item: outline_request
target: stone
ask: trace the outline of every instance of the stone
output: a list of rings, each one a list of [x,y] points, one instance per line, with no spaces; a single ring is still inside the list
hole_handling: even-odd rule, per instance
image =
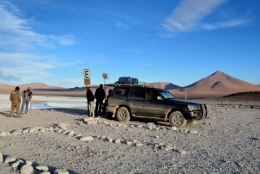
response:
[[[25,134],[29,132],[29,129],[26,129],[21,132],[24,134]]]
[[[58,169],[54,171],[54,174],[68,174],[70,173],[66,170]]]
[[[136,147],[140,147],[144,145],[141,143],[136,143],[135,145]]]
[[[189,133],[195,134],[199,133],[195,130],[190,130]]]
[[[74,136],[77,138],[79,138],[83,136],[82,134],[78,134]]]
[[[28,132],[31,133],[35,132],[35,128],[31,128],[31,130],[30,128]]]
[[[172,130],[176,131],[177,129],[178,128],[174,126],[173,125]]]
[[[48,171],[49,170],[48,166],[42,166],[40,165],[35,168],[39,171]]]
[[[175,148],[170,144],[169,144],[165,146],[165,150],[167,151],[172,150]]]
[[[67,134],[68,136],[72,136],[75,132],[72,130],[68,131]]]
[[[21,174],[33,174],[34,172],[34,170],[32,166],[31,165],[27,165],[27,164],[23,166],[22,167],[20,171]]]
[[[116,139],[114,142],[116,143],[114,144],[120,144],[121,142],[121,140],[120,139]]]
[[[132,145],[133,142],[131,141],[126,141],[127,146],[128,145]]]
[[[152,130],[156,129],[156,125],[154,123],[148,122],[150,123],[147,123],[146,127],[151,130]]]
[[[3,155],[1,151],[0,152],[0,163],[4,162],[3,161]]]
[[[0,137],[5,137],[6,136],[6,132],[1,132],[0,135]]]
[[[67,124],[62,124],[62,123],[58,125],[59,128],[65,130],[67,130],[67,126],[68,128]]]
[[[182,150],[180,151],[181,155],[186,155],[188,153],[184,150]]]
[[[12,168],[17,168],[18,167],[20,163],[18,162],[13,163],[12,166],[11,164]]]
[[[46,133],[46,130],[44,128],[39,131],[42,133]]]
[[[16,130],[11,133],[11,134],[15,136],[17,135],[21,135],[22,131],[20,130]]]
[[[33,163],[34,162],[28,161],[26,161],[26,165],[32,165]]]
[[[91,136],[87,136],[89,137],[84,137],[80,138],[80,141],[92,141],[93,139],[93,137]]]
[[[9,156],[7,157],[6,158],[4,162],[6,164],[11,162],[15,162],[16,160],[17,159]]]
[[[65,134],[64,135],[68,133],[70,131],[65,130],[61,132],[61,134]]]

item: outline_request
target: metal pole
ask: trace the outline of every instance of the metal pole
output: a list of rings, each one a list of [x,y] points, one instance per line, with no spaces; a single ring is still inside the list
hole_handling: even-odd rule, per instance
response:
[[[106,96],[106,90],[105,81],[105,77],[104,79],[104,83],[105,93],[105,98]]]
[[[185,100],[187,100],[187,88],[185,88]]]

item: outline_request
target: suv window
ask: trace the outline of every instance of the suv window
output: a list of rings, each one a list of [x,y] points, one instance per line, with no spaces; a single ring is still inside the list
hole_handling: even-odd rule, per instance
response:
[[[120,88],[116,88],[116,90],[114,92],[113,96],[120,97],[127,97],[130,90],[130,88],[122,87],[118,87]]]
[[[157,96],[159,96],[160,95],[157,90],[151,88],[147,88],[145,91],[145,99],[152,100],[157,100]]]
[[[169,91],[161,89],[158,89],[158,92],[161,94],[164,99],[174,99],[175,98]]]
[[[138,98],[142,98],[143,100],[144,96],[144,88],[132,88],[131,92],[130,93],[130,97]]]

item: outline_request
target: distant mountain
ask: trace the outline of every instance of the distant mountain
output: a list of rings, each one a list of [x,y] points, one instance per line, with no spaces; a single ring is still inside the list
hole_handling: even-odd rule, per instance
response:
[[[0,82],[0,87],[1,91],[0,92],[10,92],[14,90],[16,86],[19,86],[20,87],[20,91],[26,90],[29,86],[32,90],[40,90],[44,89],[47,90],[45,89],[52,90],[62,90],[67,89],[62,87],[56,86],[50,86],[44,83],[39,82],[35,82],[33,83],[24,84],[14,85],[9,85],[1,83]]]
[[[183,88],[179,86],[168,82],[157,82],[153,83],[149,83],[149,85],[153,85],[155,87],[164,89],[168,90],[175,89],[179,89]]]
[[[216,72],[207,77],[200,80],[190,85],[186,86],[181,89],[181,91],[184,91],[185,87],[187,89],[189,93],[199,93],[203,94],[212,93],[234,93],[239,92],[256,91],[260,91],[260,87],[256,85],[251,84],[241,80],[228,75],[220,71],[216,71]]]
[[[216,72],[207,77],[200,80],[187,86],[183,87],[167,82],[155,82],[149,84],[156,87],[168,90],[174,94],[178,94],[183,96],[185,89],[187,89],[188,94],[208,94],[212,95],[219,94],[229,94],[241,92],[256,91],[260,91],[260,85],[254,85],[233,77],[224,73],[220,71],[216,71]],[[84,85],[83,87],[65,88],[57,86],[50,86],[46,84],[38,82],[26,84],[17,85],[21,87],[21,91],[26,89],[27,87],[31,87],[32,91],[34,91],[34,94],[49,95],[62,95],[81,96],[85,96],[86,91],[86,87]],[[9,93],[15,89],[15,86],[6,84],[0,83],[0,93]],[[92,85],[93,93],[100,85]],[[112,88],[107,86],[106,89],[107,91]]]
[[[62,87],[56,86],[50,86],[44,83],[39,82],[35,82],[33,83],[23,84],[17,85],[21,88],[25,88],[29,87],[33,89],[47,89],[45,88],[52,89],[67,89]]]

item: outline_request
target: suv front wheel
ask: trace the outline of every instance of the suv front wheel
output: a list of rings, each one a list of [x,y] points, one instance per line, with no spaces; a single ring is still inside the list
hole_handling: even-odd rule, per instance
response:
[[[169,117],[169,121],[172,126],[179,127],[177,128],[184,127],[186,125],[187,121],[184,117],[182,113],[179,111],[175,111],[171,113]]]
[[[127,108],[125,107],[121,107],[117,109],[116,114],[117,119],[121,122],[126,122],[130,120],[130,114]]]

